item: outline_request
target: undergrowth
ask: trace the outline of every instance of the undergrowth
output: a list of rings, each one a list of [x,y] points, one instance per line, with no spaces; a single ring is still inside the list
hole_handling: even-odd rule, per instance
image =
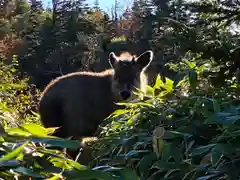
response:
[[[50,145],[66,148],[78,148],[81,143],[74,141],[61,139],[50,136],[54,129],[46,129],[37,124],[24,123],[15,127],[9,127],[7,123],[2,125],[0,131],[1,136],[0,161],[0,176],[5,179],[14,179],[28,177],[43,179],[95,179],[106,180],[111,179],[126,180],[130,179],[153,180],[166,179],[177,180],[238,179],[240,158],[239,143],[240,134],[238,121],[240,117],[239,107],[239,89],[234,79],[226,81],[225,87],[215,87],[210,84],[208,78],[202,75],[213,68],[207,64],[199,65],[186,58],[180,63],[182,79],[173,81],[167,77],[165,85],[158,76],[154,87],[149,87],[146,95],[146,100],[125,104],[128,108],[117,110],[101,124],[102,131],[97,141],[91,144],[93,161],[87,167],[66,157],[63,152],[47,149]],[[8,112],[8,109],[1,105],[1,112]],[[14,112],[15,109],[11,107],[9,112]],[[5,98],[3,102],[8,102]]]
[[[11,65],[7,65],[5,62],[5,58],[0,58],[0,114],[0,118],[10,126],[13,127],[26,122],[38,123],[36,117],[39,114],[36,114],[37,108],[37,104],[40,93],[38,89],[33,85],[28,85],[28,78],[19,78],[19,74],[17,70],[18,66],[18,60],[16,56],[13,56],[13,59]]]

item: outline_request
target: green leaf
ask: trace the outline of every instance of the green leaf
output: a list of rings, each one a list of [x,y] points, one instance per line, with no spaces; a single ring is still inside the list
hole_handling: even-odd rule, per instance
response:
[[[116,180],[117,178],[116,179],[110,174],[109,173],[96,170],[86,170],[82,171],[73,171],[66,177],[72,180],[90,180],[94,179],[99,180]]]
[[[50,178],[47,179],[49,180],[58,180],[63,179],[62,176],[62,174],[56,174],[52,173],[55,175]]]
[[[118,155],[118,157],[131,158],[135,157],[142,154],[146,154],[150,152],[147,150],[133,150],[131,151],[126,154],[122,154]]]
[[[154,92],[155,92],[153,87],[152,87],[148,85],[147,84],[146,90],[146,94],[149,95],[154,96]]]
[[[7,154],[0,158],[0,163],[2,163],[2,162],[10,160],[18,156],[24,149],[24,148],[28,143],[28,141],[24,143],[20,146],[11,152]]]
[[[173,88],[174,81],[166,77],[166,81],[165,85],[166,83],[165,88],[168,89],[166,90],[170,92],[174,89]]]
[[[88,168],[84,165],[82,165],[77,162],[74,161],[74,160],[63,158],[50,157],[49,160],[50,162],[54,164],[55,167],[58,167],[64,169],[72,169],[74,168],[78,170],[85,170]]]
[[[122,109],[118,109],[115,111],[106,118],[114,117],[112,118],[114,118],[119,116],[128,112],[128,110]]]
[[[0,168],[5,167],[10,167],[19,166],[21,164],[20,161],[16,160],[10,160],[6,161],[0,162]]]
[[[6,132],[10,135],[16,135],[28,137],[32,135],[31,133],[23,130],[24,129],[16,128],[8,128],[10,129],[6,129]]]
[[[180,168],[175,168],[177,169],[172,169],[167,172],[164,177],[164,180],[166,178],[170,178],[171,175],[175,172],[179,172],[180,170]]]
[[[207,153],[208,152],[215,146],[217,145],[215,144],[210,144],[205,146],[201,146],[197,148],[196,148],[193,150],[192,150],[190,155],[192,156],[197,155],[202,155],[203,153]]]
[[[211,179],[212,180],[213,178],[218,176],[218,174],[211,174],[213,175],[201,176],[203,177],[199,177],[195,180],[210,180]]]
[[[189,82],[192,90],[195,90],[197,85],[197,74],[195,70],[191,70],[190,72],[189,70]]]
[[[163,81],[162,81],[160,76],[158,73],[155,83],[156,84],[152,87],[155,89],[159,89],[165,85]]]
[[[37,143],[45,143],[52,146],[57,147],[67,148],[74,149],[80,148],[81,144],[81,142],[73,140],[64,139],[56,138],[46,138],[48,137],[42,138],[35,137],[31,139],[32,142]]]
[[[188,61],[187,59],[183,59],[183,62],[187,64],[190,69],[194,69],[192,68],[196,67],[196,63]]]
[[[173,169],[177,169],[181,167],[181,169],[189,169],[191,166],[187,163],[180,163],[170,162],[162,161],[158,160],[160,161],[155,162],[152,167],[154,168],[161,169],[164,171],[168,171]]]
[[[220,108],[221,110],[220,105],[215,99],[212,99],[213,103],[214,111],[216,113],[220,112]]]
[[[22,128],[34,135],[43,136],[47,136],[48,134],[48,130],[42,126],[37,124],[25,124],[21,126]]]
[[[137,176],[136,172],[128,168],[118,168],[106,165],[104,166],[98,166],[92,169],[93,170],[97,170],[101,171],[100,170],[104,172],[108,172],[117,176],[121,179],[128,180],[139,180],[138,176]]]
[[[76,169],[81,170],[85,170],[88,168],[84,165],[81,165],[80,163],[73,161],[75,160],[67,159],[68,164],[75,168]]]
[[[164,139],[167,138],[167,139],[171,139],[179,137],[184,138],[188,138],[192,137],[192,134],[188,133],[184,133],[176,131],[166,131],[164,135]]]
[[[216,115],[219,121],[224,124],[227,125],[231,125],[235,123],[236,123],[236,121],[240,120],[240,115],[236,115],[232,113],[222,112],[218,112]]]
[[[228,146],[224,144],[217,144],[216,146],[212,148],[211,153],[212,165],[215,166],[216,166],[220,159],[222,158],[225,151],[227,148],[230,152],[231,148],[230,147],[226,147]]]
[[[202,73],[206,68],[204,63],[203,65],[199,66],[196,71],[197,71],[198,75],[200,73]]]
[[[141,159],[137,165],[137,168],[141,175],[142,177],[143,175],[147,170],[148,172],[148,170],[155,161],[157,161],[157,157],[156,153],[152,152],[153,153],[150,153],[146,155]]]
[[[128,168],[126,168],[124,169],[116,171],[119,172],[114,174],[118,174],[116,175],[120,176],[121,179],[126,180],[139,180],[141,179],[137,176],[136,172]]]
[[[38,178],[43,178],[45,177],[38,172],[35,172],[31,170],[24,167],[19,167],[15,169],[13,169],[13,170],[20,173],[25,175],[28,176]]]
[[[187,76],[188,78],[187,74],[186,76],[184,76],[182,80],[179,81],[176,85],[176,87],[179,87],[184,88],[187,84],[188,80]]]

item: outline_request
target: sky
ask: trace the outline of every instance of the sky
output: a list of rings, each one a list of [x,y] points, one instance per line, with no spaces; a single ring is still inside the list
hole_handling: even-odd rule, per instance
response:
[[[115,0],[98,0],[99,6],[103,11],[110,12],[112,7],[115,5]],[[119,6],[119,11],[123,10],[126,6],[131,5],[132,0],[118,0],[119,3],[118,8]],[[97,0],[87,0],[85,1],[88,5],[89,4],[90,7],[93,6],[96,1]],[[48,6],[50,5],[51,7],[51,0],[43,0],[43,3],[44,7]]]
[[[102,10],[108,13],[112,12],[111,11],[111,8],[114,7],[115,3],[115,0],[98,0],[99,5]],[[133,0],[118,0],[119,3],[118,8],[119,6],[118,13],[119,11],[120,15],[127,6],[130,7],[133,1]],[[43,3],[44,7],[49,6],[51,6],[51,1],[53,0],[43,0]],[[97,0],[87,0],[85,1],[90,7],[93,6],[96,1]],[[240,30],[239,26],[238,28],[234,26],[233,28],[232,26],[232,30],[237,30],[240,34]],[[188,1],[200,1],[198,0],[185,0]]]

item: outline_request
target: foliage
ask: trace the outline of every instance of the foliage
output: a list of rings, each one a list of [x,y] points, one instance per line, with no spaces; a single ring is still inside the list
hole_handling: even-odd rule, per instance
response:
[[[5,179],[29,178],[50,179],[130,179],[186,179],[239,179],[238,169],[239,101],[240,64],[239,57],[239,4],[238,0],[207,0],[194,2],[179,0],[134,0],[131,7],[126,8],[121,17],[117,15],[117,2],[115,8],[112,12],[113,18],[99,8],[97,4],[92,8],[85,6],[84,0],[72,1],[67,1],[58,0],[52,1],[52,8],[44,8],[41,0],[28,2],[24,0],[3,0],[0,4],[2,10],[0,14],[0,50],[1,56],[0,67],[0,117],[1,121],[0,134],[1,147],[0,152],[0,176]],[[87,168],[82,165],[67,158],[63,152],[47,148],[51,146],[75,148],[81,146],[79,142],[64,140],[50,136],[53,129],[46,129],[39,125],[39,116],[37,112],[37,106],[39,95],[39,89],[43,89],[53,78],[77,70],[89,70],[98,71],[109,67],[107,59],[109,52],[113,51],[117,53],[127,50],[138,55],[147,49],[153,49],[155,57],[149,69],[154,86],[149,86],[143,100],[125,104],[129,108],[116,111],[101,124],[102,130],[101,135],[98,140],[89,144],[93,159]],[[159,74],[166,76],[166,83],[162,82]],[[143,94],[137,89],[136,93]]]
[[[8,179],[12,179],[13,175],[16,178],[28,178],[26,177],[45,179],[45,178],[54,179],[87,179],[112,180],[121,178],[122,176],[126,176],[126,172],[129,175],[135,175],[127,169],[121,168],[103,167],[99,167],[99,169],[89,169],[85,166],[81,165],[73,160],[69,159],[61,152],[56,150],[46,149],[46,147],[76,148],[80,146],[79,142],[76,142],[72,140],[65,140],[53,137],[47,134],[54,131],[54,129],[46,129],[39,125],[33,124],[27,124],[18,127],[18,128],[6,128],[4,129],[1,125],[1,146],[0,155],[1,153],[0,164],[1,172],[0,174],[1,178]]]
[[[0,64],[0,77],[1,75],[0,84],[0,117],[1,121],[5,120],[10,126],[15,126],[20,123],[27,122],[31,121],[37,123],[36,118],[34,112],[36,112],[38,98],[39,96],[39,92],[34,85],[30,86],[27,84],[28,78],[20,79],[18,76],[19,73],[15,70],[18,65],[18,61],[15,55],[13,58],[13,63],[10,65],[5,64],[3,59],[1,59]]]
[[[207,179],[211,178],[220,179],[234,179],[239,177],[238,168],[238,140],[239,132],[238,128],[239,110],[239,101],[235,99],[239,97],[239,90],[234,81],[229,81],[225,88],[217,88],[210,85],[206,86],[205,81],[204,72],[212,66],[204,65],[198,66],[189,59],[184,58],[181,62],[185,64],[185,69],[181,70],[185,75],[182,79],[173,81],[167,77],[164,85],[159,75],[153,87],[148,86],[148,90],[146,95],[146,100],[133,103],[124,103],[129,108],[116,111],[103,122],[101,135],[98,140],[91,145],[93,151],[91,164],[87,167],[67,158],[61,151],[50,149],[47,147],[52,146],[64,148],[76,148],[80,146],[79,142],[68,140],[64,140],[50,136],[54,128],[46,129],[39,125],[33,124],[26,124],[16,127],[18,128],[1,127],[2,155],[0,159],[2,172],[0,177],[9,178],[14,176],[23,177],[33,177],[43,179],[47,178],[74,179],[127,179],[130,177],[134,179]],[[196,58],[191,53],[192,59]]]
[[[231,82],[221,89],[210,86],[206,87],[205,80],[203,73],[208,67],[203,65],[201,66],[196,66],[187,59],[183,59],[186,65],[186,75],[182,80],[174,82],[168,77],[165,85],[158,76],[155,86],[148,88],[148,96],[152,97],[144,102],[128,104],[129,109],[125,110],[117,110],[103,126],[102,136],[94,146],[96,148],[94,164],[99,165],[107,164],[118,167],[127,167],[135,169],[140,179],[209,179],[213,178],[218,179],[234,179],[239,177],[238,168],[238,143],[239,129],[238,125],[239,115],[239,100],[239,89]]]

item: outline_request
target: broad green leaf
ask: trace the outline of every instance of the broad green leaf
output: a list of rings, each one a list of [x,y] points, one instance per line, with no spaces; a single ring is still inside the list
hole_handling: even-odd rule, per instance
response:
[[[120,115],[124,114],[128,112],[128,110],[122,109],[117,109],[117,110],[113,112],[113,113],[108,116],[108,118],[113,117],[114,118]]]
[[[136,120],[137,122],[137,119],[142,115],[140,113],[136,113],[136,114],[130,117],[127,122],[129,126],[130,125],[133,125]]]
[[[181,171],[180,170],[180,168],[176,168],[178,169],[172,169],[167,172],[164,177],[165,178],[169,178],[170,177],[172,173],[177,172]]]
[[[5,167],[10,167],[19,166],[21,164],[20,161],[16,160],[10,160],[6,161],[0,162],[0,168]]]
[[[215,144],[208,144],[210,145],[202,146],[201,146],[192,150],[190,155],[192,156],[197,155],[202,155],[203,153],[207,153],[208,152],[215,146],[217,145]]]
[[[80,141],[71,140],[58,138],[47,138],[49,137],[41,138],[35,137],[31,139],[32,142],[37,143],[45,143],[52,146],[65,148],[76,149],[80,147],[81,143]]]
[[[80,163],[73,161],[75,160],[68,159],[67,161],[69,165],[70,165],[76,169],[81,170],[85,170],[88,168],[84,165],[81,165]]]
[[[63,160],[65,159],[55,158],[50,158],[49,160],[54,166],[55,167],[56,167],[67,170],[71,170],[74,168],[68,164],[67,161]]]
[[[6,129],[6,132],[10,135],[16,135],[28,137],[33,135],[29,132],[22,130],[24,129],[16,128],[8,128],[10,129]]]
[[[10,160],[14,158],[20,154],[24,149],[24,148],[28,143],[28,141],[24,143],[20,146],[16,148],[16,149],[0,158],[0,163],[2,163],[2,162]]]
[[[220,112],[220,104],[214,99],[212,99],[213,101],[214,112],[216,113]]]
[[[189,70],[189,82],[192,90],[194,91],[196,89],[197,83],[197,74],[195,70],[191,70],[190,72]]]
[[[184,59],[183,58],[183,62],[187,64],[190,69],[194,69],[192,68],[196,67],[196,63],[192,62],[188,61],[190,60]]]
[[[227,125],[231,125],[235,123],[236,123],[236,121],[240,120],[240,114],[238,115],[232,114],[234,113],[222,112],[218,112],[216,115],[218,120],[223,124]]]
[[[206,69],[205,64],[204,64],[200,66],[199,66],[196,71],[197,71],[198,74],[202,72]]]
[[[188,77],[187,74],[184,78],[177,83],[176,87],[181,87],[182,88],[186,86],[188,81]]]
[[[211,153],[211,158],[213,167],[216,166],[219,161],[223,156],[223,155],[226,151],[227,150],[228,152],[232,150],[231,149],[228,145],[224,144],[217,144],[216,146],[212,148]]]
[[[153,168],[162,169],[165,171],[168,171],[174,169],[180,168],[187,169],[191,167],[190,164],[186,163],[180,163],[161,161],[160,160],[156,162],[152,165]]]
[[[36,178],[43,178],[45,177],[38,172],[35,172],[27,168],[23,167],[17,167],[19,168],[13,169],[13,170],[20,173],[25,175],[28,176]]]
[[[143,176],[143,175],[152,165],[156,160],[157,162],[157,157],[156,153],[150,153],[146,155],[142,158],[141,159],[138,163],[137,166],[138,171],[140,172],[141,176]]]
[[[142,154],[146,154],[150,152],[147,150],[133,150],[131,151],[126,154],[122,154],[118,155],[119,157],[130,158],[138,156]]]
[[[63,179],[63,177],[61,173],[60,174],[56,174],[54,172],[52,177],[47,179],[48,180],[59,180]]]
[[[34,135],[43,136],[47,136],[48,134],[48,130],[43,127],[43,126],[36,124],[25,124],[21,126],[23,128],[27,131]]]
[[[68,177],[67,175],[67,179],[70,178],[68,179],[75,180],[90,180],[94,179],[99,180],[117,180],[117,178],[115,178],[110,174],[106,172],[102,172],[97,170],[86,170],[82,171],[77,171],[73,172],[72,170],[71,175],[70,173]]]
[[[166,131],[164,134],[164,138],[170,139],[178,137],[187,138],[189,138],[193,136],[193,135],[189,133],[185,133],[176,131]]]
[[[169,78],[166,77],[166,84],[165,89],[166,87],[167,91],[171,92],[173,89],[173,87],[174,81]]]
[[[128,168],[118,168],[106,165],[104,166],[98,166],[91,169],[93,170],[97,170],[101,171],[100,170],[104,172],[108,172],[117,176],[121,178],[119,179],[130,180],[139,180],[138,176],[137,176],[136,172]]]
[[[218,174],[211,174],[213,175],[201,176],[203,177],[199,177],[195,180],[210,180],[211,178],[211,180],[215,177],[218,177]]]
[[[146,90],[146,94],[149,95],[154,96],[154,88],[150,86],[147,85]]]
[[[156,79],[155,84],[153,88],[156,89],[156,88],[159,89],[165,85],[163,81],[161,79],[160,75],[158,74]]]
[[[118,170],[116,174],[115,172],[116,175],[120,176],[120,179],[127,180],[140,180],[140,179],[137,175],[135,171],[128,168],[123,168],[125,169]]]

